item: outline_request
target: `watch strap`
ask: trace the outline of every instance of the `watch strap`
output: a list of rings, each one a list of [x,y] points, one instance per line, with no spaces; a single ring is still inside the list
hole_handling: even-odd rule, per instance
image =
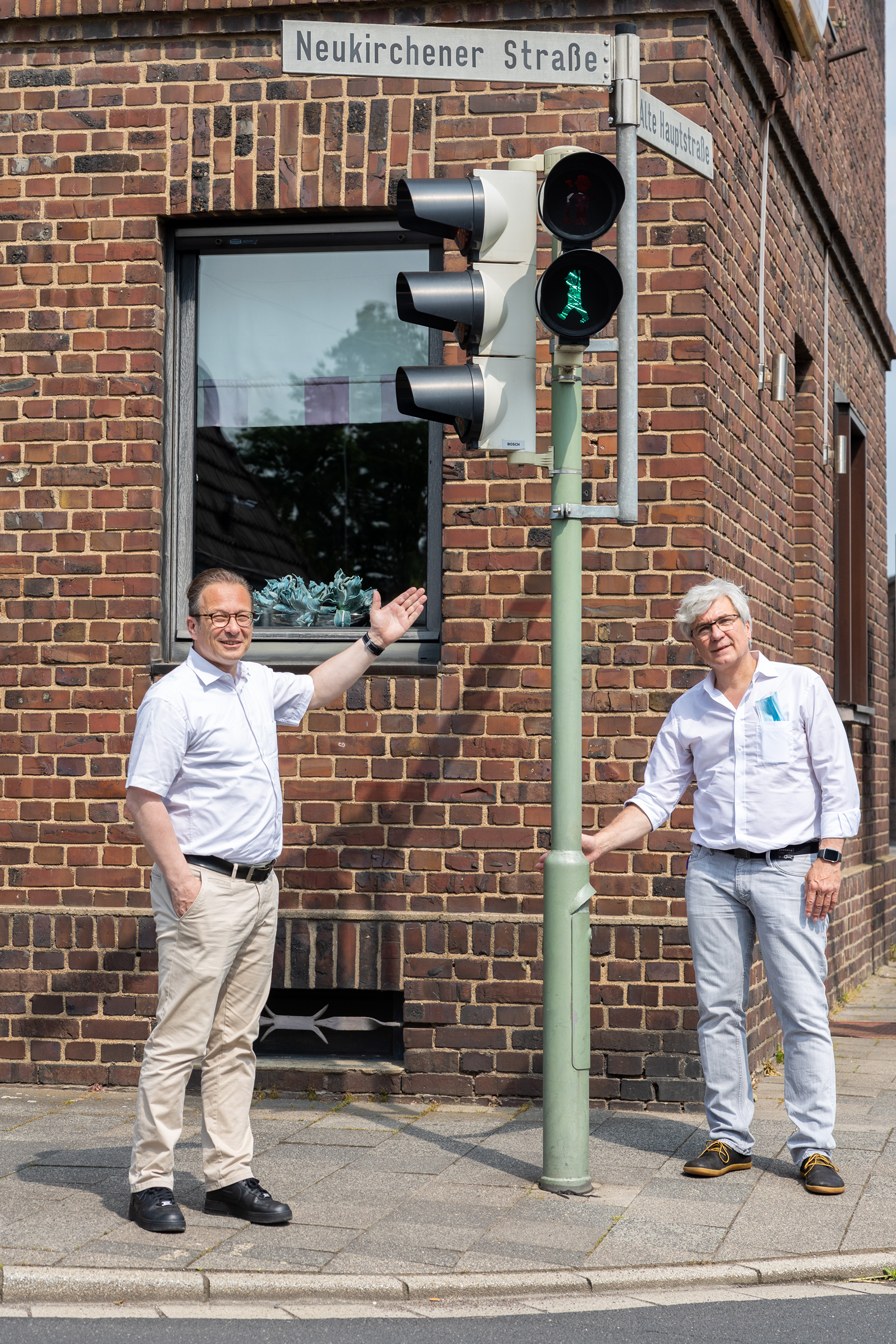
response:
[[[383,646],[376,644],[371,638],[369,634],[365,632],[362,638],[362,642],[366,650],[375,657],[379,656],[385,651]]]

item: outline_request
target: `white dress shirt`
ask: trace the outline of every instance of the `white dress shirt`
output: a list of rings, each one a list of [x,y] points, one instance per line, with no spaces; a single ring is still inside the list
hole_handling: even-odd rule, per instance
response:
[[[162,796],[183,853],[216,856],[235,863],[262,864],[276,859],[282,848],[282,793],[280,783],[276,724],[299,725],[308,707],[314,688],[311,676],[279,673],[261,664],[239,662],[236,677],[215,667],[192,649],[185,662],[152,686],[139,707],[126,784]]]
[[[644,784],[628,802],[638,805],[655,828],[662,826],[692,780],[696,780],[693,842],[712,849],[744,848],[759,853],[816,838],[855,836],[861,819],[859,793],[847,737],[833,701],[821,678],[807,667],[773,662],[759,653],[752,682],[736,709],[717,688],[711,672],[675,702],[662,725],[647,764]]]

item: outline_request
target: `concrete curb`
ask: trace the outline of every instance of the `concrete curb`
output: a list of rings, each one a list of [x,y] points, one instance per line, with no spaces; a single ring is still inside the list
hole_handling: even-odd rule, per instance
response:
[[[225,1304],[229,1302],[412,1302],[436,1298],[447,1301],[580,1295],[584,1297],[611,1292],[796,1283],[877,1277],[884,1265],[896,1264],[896,1248],[849,1253],[779,1258],[753,1261],[557,1271],[507,1272],[431,1275],[331,1275],[307,1273],[246,1272],[77,1268],[6,1266],[0,1270],[0,1304],[22,1306],[60,1302],[112,1304],[180,1302]]]
[[[49,1267],[3,1266],[0,1302],[4,1305],[23,1305],[58,1302],[118,1304],[159,1300],[201,1302],[207,1300],[207,1290],[202,1273],[188,1271],[166,1270],[92,1269]]]

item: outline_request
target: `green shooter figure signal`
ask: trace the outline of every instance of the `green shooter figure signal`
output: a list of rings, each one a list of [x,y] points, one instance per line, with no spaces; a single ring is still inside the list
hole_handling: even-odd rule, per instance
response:
[[[540,189],[539,212],[546,227],[561,241],[562,250],[550,265],[536,287],[536,308],[543,323],[567,344],[584,344],[607,325],[621,301],[623,289],[620,273],[604,254],[591,251],[592,240],[609,231],[625,201],[624,181],[613,163],[604,157],[584,150],[564,156],[551,170]]]

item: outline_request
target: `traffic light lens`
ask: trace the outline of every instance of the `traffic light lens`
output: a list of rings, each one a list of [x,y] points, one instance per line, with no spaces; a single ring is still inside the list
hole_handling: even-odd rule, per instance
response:
[[[617,269],[603,254],[580,248],[561,253],[550,265],[539,282],[536,293],[536,304],[541,319],[548,328],[573,343],[584,343],[606,326],[621,301],[623,290],[622,281]]]
[[[546,178],[541,191],[540,212],[546,227],[564,242],[581,243],[603,235],[611,227],[624,203],[625,189],[623,180],[614,164],[603,156],[586,151],[568,155],[557,163]]]
[[[601,222],[600,203],[596,198],[595,185],[586,174],[579,173],[570,175],[564,179],[562,186],[562,206],[558,216],[564,231],[579,236],[583,235],[595,236]]]

